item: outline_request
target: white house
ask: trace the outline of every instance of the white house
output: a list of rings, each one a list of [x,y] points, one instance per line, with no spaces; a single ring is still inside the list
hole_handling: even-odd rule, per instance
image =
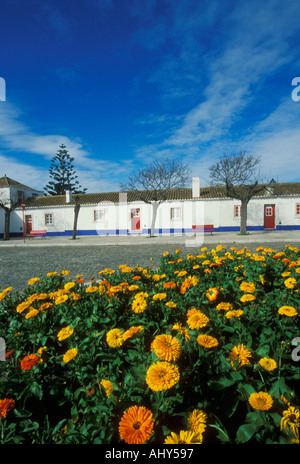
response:
[[[22,214],[20,218],[20,209],[19,207],[18,212],[14,212],[15,205],[21,205],[21,201],[26,203],[30,199],[43,195],[43,192],[32,188],[18,182],[6,176],[6,174],[0,178],[0,237],[4,236],[3,235],[5,216],[5,212],[4,208],[8,208],[12,210],[11,215],[10,213],[11,224],[10,226],[11,236],[17,236],[21,234],[23,229],[22,224]]]
[[[41,192],[33,190],[25,198],[26,207],[24,212],[26,233],[32,230],[47,230],[47,235],[56,235],[67,236],[72,234],[74,215],[74,206],[72,202],[76,196],[81,205],[77,226],[77,235],[107,235],[150,234],[152,211],[152,206],[139,200],[138,192],[122,192],[88,193],[80,195],[68,193],[62,196],[40,196]],[[194,225],[213,225],[215,231],[239,231],[241,207],[240,201],[232,199],[226,196],[225,186],[204,187],[200,189],[199,178],[193,178],[191,188],[183,188],[171,190],[167,200],[159,205],[155,227],[155,235],[186,234],[194,234]],[[291,183],[274,183],[265,190],[251,199],[248,205],[248,211],[247,230],[252,231],[257,230],[300,229],[300,181]],[[18,207],[11,214],[11,232],[12,236],[22,235],[22,208]],[[0,216],[0,234],[3,229],[3,223]]]

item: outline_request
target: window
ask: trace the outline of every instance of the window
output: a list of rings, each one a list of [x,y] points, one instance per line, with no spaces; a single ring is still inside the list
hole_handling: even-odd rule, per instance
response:
[[[300,203],[297,203],[296,206],[296,216],[300,216]]]
[[[241,215],[241,205],[234,205],[234,217],[240,217]]]
[[[19,191],[17,191],[18,199],[18,203],[22,203],[20,202],[24,201],[25,197],[24,196],[24,191],[17,190]]]
[[[102,222],[104,221],[105,211],[104,209],[98,209],[100,210],[95,210],[93,211],[94,217],[94,222]]]
[[[170,217],[172,220],[181,219],[181,208],[179,207],[174,207],[170,209]]]
[[[45,225],[53,225],[53,215],[52,213],[49,213],[45,214]]]

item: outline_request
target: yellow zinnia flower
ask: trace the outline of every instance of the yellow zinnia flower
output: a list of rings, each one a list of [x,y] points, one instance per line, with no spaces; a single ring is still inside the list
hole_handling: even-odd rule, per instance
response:
[[[180,430],[179,434],[172,432],[171,431],[171,435],[167,436],[165,439],[164,443],[167,444],[201,444],[202,442],[202,436],[201,434],[197,434],[191,431]]]
[[[189,430],[197,434],[203,434],[204,431],[206,427],[207,417],[206,413],[200,409],[196,409],[189,415],[188,420],[188,430]]]
[[[243,295],[240,299],[240,301],[245,302],[247,302],[255,300],[257,298],[254,295],[250,294],[247,294]]]
[[[277,365],[276,361],[270,358],[265,357],[260,359],[259,364],[264,368],[269,371],[272,371],[277,368]]]
[[[291,289],[293,289],[296,284],[297,284],[297,280],[294,278],[289,278],[285,280],[284,283],[286,287],[286,288]]]
[[[115,347],[119,347],[123,344],[124,340],[123,335],[123,331],[117,328],[110,330],[107,334],[106,339],[109,346],[115,348]]]
[[[283,411],[283,416],[281,420],[280,430],[284,430],[288,434],[289,430],[294,434],[296,438],[295,442],[299,443],[299,435],[300,419],[300,415],[299,410],[292,406],[289,406],[288,410]]]
[[[114,389],[113,385],[109,380],[103,379],[102,379],[99,385],[99,387],[100,389],[102,385],[105,390],[105,391],[107,398],[109,398],[111,393],[115,390]]]
[[[294,307],[290,306],[282,306],[278,311],[279,314],[282,315],[287,315],[285,316],[292,317],[298,315],[298,313]]]
[[[210,348],[218,346],[218,342],[219,343],[217,339],[211,336],[204,334],[202,334],[198,336],[197,339],[198,344],[206,348]]]
[[[74,331],[74,329],[72,327],[68,326],[64,328],[60,330],[60,331],[57,335],[58,340],[61,341],[66,339],[72,335]]]
[[[267,393],[263,392],[258,392],[260,393],[252,393],[249,398],[249,404],[255,409],[264,411],[268,410],[272,407],[273,403],[273,400],[271,396]]]
[[[159,300],[157,299],[161,300],[166,298],[167,296],[167,294],[165,293],[158,293],[153,296],[153,300]]]
[[[246,293],[254,293],[255,291],[255,287],[254,283],[250,282],[242,282],[240,285],[240,289]]]
[[[164,361],[163,362],[159,362],[152,364],[147,371],[146,378],[146,382],[150,389],[154,391],[160,391],[169,389],[175,385],[179,380],[180,375],[177,366]]]
[[[30,310],[25,317],[25,319],[30,319],[32,317],[36,316],[39,312],[38,310],[31,307],[30,306]]]
[[[192,308],[192,309],[188,311],[187,316],[188,316],[187,323],[190,329],[194,329],[201,328],[205,327],[208,323],[209,322],[209,318],[203,313],[195,308]]]
[[[64,294],[63,294],[59,296],[55,299],[55,303],[56,305],[61,304],[68,300],[68,295]]]
[[[176,337],[172,337],[171,335],[166,335],[164,334],[156,336],[153,342],[152,346],[156,355],[161,359],[165,361],[175,361],[179,358],[181,350],[181,346],[179,342]]]
[[[64,354],[63,359],[64,362],[67,363],[76,357],[78,353],[78,349],[77,348],[74,348],[70,349]]]
[[[230,310],[232,311],[227,311],[225,315],[226,318],[229,319],[234,318],[232,317],[240,318],[244,313],[244,311],[240,310]]]
[[[37,278],[32,278],[28,281],[28,285],[32,285],[37,282],[40,281],[40,278],[36,277]]]
[[[251,351],[242,344],[242,345],[235,346],[231,351],[230,356],[230,357],[232,368],[236,363],[238,360],[238,364],[237,368],[239,368],[243,366],[244,365],[250,364],[249,358],[251,357]]]

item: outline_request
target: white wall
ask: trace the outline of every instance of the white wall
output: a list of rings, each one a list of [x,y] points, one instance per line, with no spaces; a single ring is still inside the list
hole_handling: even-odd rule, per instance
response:
[[[161,229],[163,233],[168,235],[173,228],[176,233],[182,234],[182,229],[191,231],[192,225],[207,224],[213,224],[215,228],[221,227],[228,228],[240,228],[240,217],[234,217],[234,205],[241,204],[237,199],[220,200],[170,201],[162,203],[158,209],[155,227],[156,234]],[[113,204],[106,202],[95,205],[83,205],[80,209],[77,227],[78,232],[83,231],[90,231],[99,235],[114,234],[117,229],[122,233],[131,232],[131,218],[130,213],[132,208],[140,208],[140,218],[141,230],[147,233],[151,226],[152,210],[151,205],[141,202]],[[300,197],[287,197],[252,199],[248,205],[248,215],[247,226],[263,228],[264,222],[264,204],[275,204],[275,226],[300,225],[300,217],[296,215],[296,203],[300,203]],[[55,233],[73,230],[74,210],[73,204],[62,207],[49,207],[41,209],[31,208],[25,208],[25,214],[32,214],[32,229],[45,229],[49,232]],[[22,211],[19,207],[11,215],[11,232],[22,232]],[[181,207],[181,219],[170,220],[170,207]],[[103,220],[99,222],[94,221],[94,209],[103,209],[105,213]],[[55,216],[53,225],[45,225],[45,213],[51,213]],[[0,209],[0,234],[3,229],[3,213]]]

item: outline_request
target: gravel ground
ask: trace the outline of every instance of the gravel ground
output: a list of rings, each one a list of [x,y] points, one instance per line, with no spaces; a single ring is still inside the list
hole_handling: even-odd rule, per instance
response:
[[[27,248],[15,247],[0,247],[0,291],[10,286],[16,291],[20,291],[26,286],[29,279],[46,273],[55,271],[60,272],[65,269],[69,270],[72,278],[81,273],[87,281],[93,276],[97,278],[98,272],[106,268],[117,269],[120,264],[126,264],[133,267],[139,265],[143,267],[148,266],[158,267],[162,254],[166,251],[173,253],[176,249],[181,248],[183,257],[190,253],[194,255],[198,254],[199,250],[194,247],[189,248],[178,244],[171,245],[167,244],[163,245],[151,244],[153,245],[93,246],[73,246],[63,247],[59,246],[47,247],[40,246]],[[285,247],[285,243],[249,243],[246,245],[252,253],[259,246],[266,246],[271,247],[276,250],[280,250]],[[217,244],[207,244],[207,249],[215,248]],[[241,244],[236,245],[237,248],[242,248]],[[230,244],[226,246],[229,248],[234,244]]]

